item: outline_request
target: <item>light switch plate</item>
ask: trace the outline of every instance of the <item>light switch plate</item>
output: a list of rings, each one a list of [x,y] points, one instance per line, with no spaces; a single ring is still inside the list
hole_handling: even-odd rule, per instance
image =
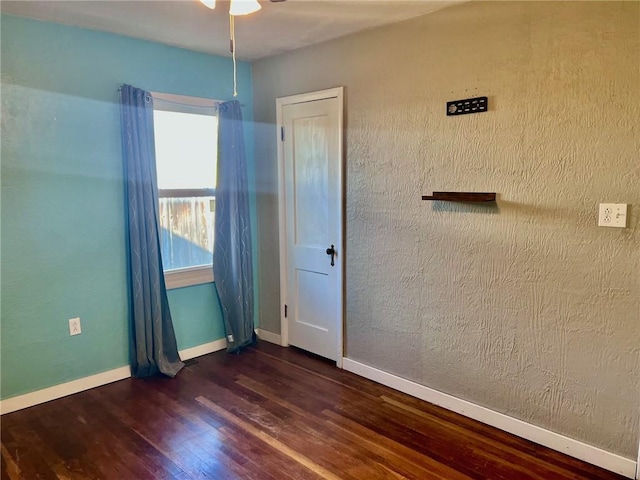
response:
[[[627,224],[627,204],[601,203],[599,206],[598,226],[605,227],[609,227],[626,228]]]

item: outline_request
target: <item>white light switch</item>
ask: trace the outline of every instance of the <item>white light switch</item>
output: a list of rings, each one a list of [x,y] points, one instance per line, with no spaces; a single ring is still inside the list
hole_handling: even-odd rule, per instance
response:
[[[601,203],[599,206],[598,226],[607,227],[611,227],[626,228],[627,218],[627,204]]]

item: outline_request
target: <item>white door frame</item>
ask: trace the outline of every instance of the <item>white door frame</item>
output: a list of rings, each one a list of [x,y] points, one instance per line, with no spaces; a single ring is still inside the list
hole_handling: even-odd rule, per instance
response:
[[[337,366],[341,369],[344,350],[343,340],[344,324],[344,275],[345,271],[344,238],[344,156],[343,135],[344,99],[343,101],[344,87],[337,87],[325,90],[283,97],[276,99],[278,179],[279,221],[280,285],[281,346],[289,346],[288,320],[285,316],[284,307],[287,301],[287,273],[288,269],[287,260],[286,229],[285,177],[284,154],[283,144],[281,137],[283,123],[282,112],[284,106],[333,98],[337,98],[340,111],[338,128],[341,133],[338,140],[339,162],[338,190],[341,196],[338,222],[340,226],[339,237],[336,241],[338,253],[336,257],[336,265],[339,269],[338,282],[338,301],[341,306],[337,331]]]

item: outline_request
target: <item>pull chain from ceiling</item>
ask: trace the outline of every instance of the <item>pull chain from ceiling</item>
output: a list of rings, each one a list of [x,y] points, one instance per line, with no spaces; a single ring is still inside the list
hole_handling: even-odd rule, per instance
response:
[[[233,64],[233,96],[237,98],[237,70],[236,59],[235,38],[235,34],[234,15],[229,14],[230,22],[230,50],[232,54]]]

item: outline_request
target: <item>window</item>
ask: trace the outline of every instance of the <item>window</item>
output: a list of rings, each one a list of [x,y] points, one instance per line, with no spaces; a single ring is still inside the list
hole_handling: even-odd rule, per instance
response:
[[[213,254],[218,121],[216,106],[218,102],[206,99],[154,93],[154,127],[161,235],[161,248],[167,289],[212,282],[213,278],[212,264]]]

